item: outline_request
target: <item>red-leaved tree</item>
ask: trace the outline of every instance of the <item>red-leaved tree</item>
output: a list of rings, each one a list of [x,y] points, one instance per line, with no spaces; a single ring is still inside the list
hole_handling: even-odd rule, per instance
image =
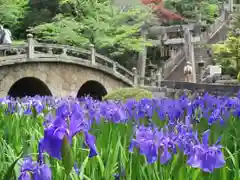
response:
[[[141,0],[141,2],[145,5],[151,6],[153,9],[154,13],[155,13],[161,17],[162,18],[166,20],[184,20],[185,18],[178,14],[172,12],[164,7],[164,3],[163,0]]]

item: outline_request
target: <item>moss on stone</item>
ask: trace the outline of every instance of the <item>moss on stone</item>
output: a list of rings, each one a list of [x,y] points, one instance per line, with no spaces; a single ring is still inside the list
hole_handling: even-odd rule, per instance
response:
[[[128,99],[134,99],[139,100],[143,98],[151,98],[153,97],[152,92],[148,91],[144,89],[138,88],[121,88],[119,89],[114,91],[106,95],[103,99],[106,100],[120,100],[124,101]]]

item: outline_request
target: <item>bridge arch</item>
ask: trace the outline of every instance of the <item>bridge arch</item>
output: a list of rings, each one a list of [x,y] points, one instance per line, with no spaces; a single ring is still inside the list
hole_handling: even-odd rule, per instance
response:
[[[103,97],[107,94],[107,90],[106,89],[100,82],[93,80],[88,80],[90,81],[86,81],[80,88],[77,93],[77,96],[78,98],[89,95],[90,96],[95,99],[100,100],[102,100],[102,96]]]
[[[75,63],[71,63],[60,61],[56,62],[50,58],[38,59],[38,58],[31,61],[26,62],[20,62],[11,64],[10,65],[11,61],[3,61],[7,64],[0,64],[0,97],[4,97],[9,94],[12,95],[13,90],[9,91],[15,83],[19,80],[26,77],[31,77],[36,78],[44,82],[53,96],[57,96],[64,97],[69,96],[77,97],[78,92],[81,86],[88,81],[94,81],[98,82],[103,85],[107,92],[108,93],[116,89],[124,87],[129,87],[130,85],[118,79],[112,75],[101,70],[96,69]],[[102,91],[102,95],[104,94]]]
[[[16,97],[33,96],[37,95],[44,96],[52,96],[52,94],[50,90],[46,84],[41,80],[35,77],[25,77],[20,79],[16,81],[15,82],[10,88],[8,92],[8,95],[12,97]]]
[[[91,45],[91,50],[87,50],[79,48],[63,45],[41,43],[34,41],[35,43],[31,40],[32,35],[28,35],[29,40],[28,44],[24,44],[15,46],[6,46],[6,52],[11,52],[9,56],[0,57],[0,97],[3,97],[7,95],[9,90],[16,81],[17,80],[26,77],[34,77],[38,78],[45,83],[52,93],[52,95],[61,97],[68,96],[76,96],[79,89],[86,81],[96,81],[102,84],[107,91],[110,92],[118,88],[127,87],[132,87],[134,84],[135,74],[112,60],[95,52],[93,47]],[[29,51],[25,51],[28,46]],[[101,95],[105,94],[103,90]]]

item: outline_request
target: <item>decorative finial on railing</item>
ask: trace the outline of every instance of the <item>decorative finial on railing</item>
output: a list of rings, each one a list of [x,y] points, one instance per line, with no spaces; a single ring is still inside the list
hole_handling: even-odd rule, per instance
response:
[[[133,66],[132,71],[135,75],[137,72],[137,71],[136,67],[134,67]]]
[[[134,75],[133,83],[135,87],[136,86],[138,85],[138,79],[137,70],[135,66],[134,68],[133,66],[132,71]]]
[[[96,64],[96,59],[95,52],[96,54],[95,50],[95,46],[92,44],[89,45],[89,46],[91,49],[91,64],[94,65]]]
[[[30,34],[27,34],[28,49],[28,51],[27,55],[28,59],[30,59],[34,58],[34,44],[33,35],[29,33]]]
[[[30,33],[28,33],[27,36],[28,40],[30,38],[33,38],[33,35]]]

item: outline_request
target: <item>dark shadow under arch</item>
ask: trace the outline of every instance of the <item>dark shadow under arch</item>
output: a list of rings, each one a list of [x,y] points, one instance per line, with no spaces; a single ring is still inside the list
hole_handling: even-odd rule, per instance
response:
[[[33,96],[37,95],[44,96],[52,96],[52,94],[51,92],[45,83],[39,79],[34,77],[26,77],[20,79],[13,84],[8,92],[8,95],[12,97],[19,97],[21,98],[27,96]]]
[[[107,96],[107,91],[105,87],[100,83],[96,81],[91,80],[86,82],[80,87],[80,88],[77,94],[77,98],[80,98],[86,96],[91,96],[93,99],[102,100],[102,99],[106,94]]]

